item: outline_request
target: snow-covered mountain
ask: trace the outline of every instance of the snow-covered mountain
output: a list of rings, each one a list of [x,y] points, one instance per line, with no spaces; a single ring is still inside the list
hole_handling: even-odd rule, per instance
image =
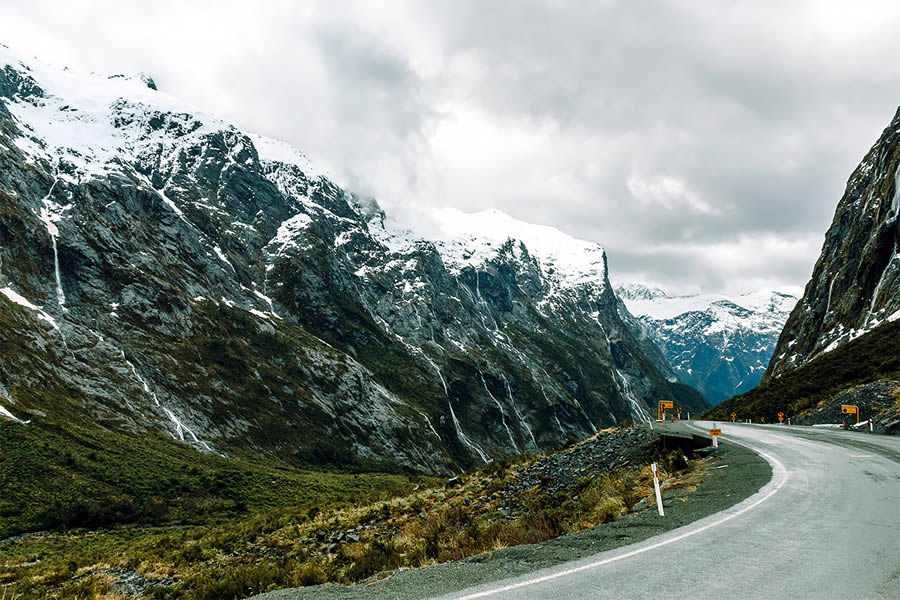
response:
[[[616,293],[625,305],[620,307],[620,315],[625,321],[632,315],[637,324],[632,326],[639,337],[647,336],[657,345],[671,364],[680,380],[698,389],[713,404],[754,387],[760,380],[771,358],[780,332],[797,300],[796,296],[774,291],[761,291],[733,297],[712,294],[684,296],[668,296],[661,288],[640,284],[624,284],[616,287]]]
[[[308,461],[324,455],[335,461],[361,458],[392,461],[413,469],[443,473],[521,452],[547,449],[626,419],[645,419],[658,398],[673,398],[673,388],[618,316],[603,249],[549,228],[526,224],[493,210],[470,215],[450,210],[422,216],[438,225],[436,239],[398,227],[374,201],[343,190],[289,145],[242,131],[158,91],[150,78],[88,75],[22,60],[0,46],[0,407],[17,419],[65,419],[143,434],[157,429],[198,448],[222,452],[238,446]]]

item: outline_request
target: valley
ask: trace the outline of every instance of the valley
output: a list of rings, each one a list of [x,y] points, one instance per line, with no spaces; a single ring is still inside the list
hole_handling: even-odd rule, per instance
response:
[[[538,118],[546,102],[583,100],[581,91],[531,95],[554,69],[532,64],[522,113],[485,122],[487,109],[458,111],[465,98],[494,96],[411,85],[395,97],[372,92],[370,79],[413,81],[425,71],[466,78],[489,72],[502,84],[522,57],[514,51],[491,69],[464,53],[442,61],[435,46],[399,68],[371,31],[343,47],[318,23],[326,59],[371,60],[338,95],[286,76],[235,123],[168,93],[184,81],[57,67],[0,43],[0,599],[174,600],[332,598],[499,598],[694,597],[699,589],[737,598],[897,596],[896,488],[900,427],[900,108],[853,171],[842,194],[824,198],[809,158],[793,160],[802,136],[779,128],[774,140],[733,141],[729,124],[754,104],[728,101],[705,137],[649,105],[653,134],[643,139],[623,122],[595,129],[582,112]],[[335,176],[288,142],[300,129],[332,151]],[[373,133],[386,122],[402,130],[410,114],[383,120],[380,112],[429,101],[421,121],[398,137]],[[260,116],[282,84],[293,90],[290,118]],[[825,235],[809,233],[810,207],[831,206],[838,205]],[[816,160],[832,160],[834,139],[815,136]],[[727,139],[727,151],[699,158],[712,140]],[[821,249],[801,294],[797,274],[814,256]],[[297,59],[307,73],[342,73],[327,61],[315,69]],[[617,120],[625,104],[597,100]],[[320,96],[328,98],[320,115],[306,111]],[[357,93],[376,103],[350,110]],[[604,133],[586,144],[580,130]]]

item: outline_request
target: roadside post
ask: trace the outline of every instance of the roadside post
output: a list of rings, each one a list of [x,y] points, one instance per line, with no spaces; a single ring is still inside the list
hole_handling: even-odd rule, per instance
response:
[[[653,462],[651,466],[653,477],[654,486],[656,501],[658,509],[659,516],[665,516],[662,501],[660,486],[658,476],[657,467],[657,463]]]
[[[735,422],[736,420],[736,416],[737,416],[736,412],[732,412],[731,414],[732,422]]]
[[[681,418],[682,407],[681,409],[681,407],[677,407],[676,410],[677,414],[677,418],[680,422]]]
[[[718,439],[722,434],[722,430],[719,428],[714,428],[709,430],[709,434],[712,439],[713,445],[714,448],[718,448]]]
[[[784,419],[784,414],[783,412],[779,412],[778,414],[778,418],[779,422],[783,423]]]
[[[857,405],[841,405],[841,412],[844,414],[856,414],[856,420],[857,426],[859,423],[859,410]]]

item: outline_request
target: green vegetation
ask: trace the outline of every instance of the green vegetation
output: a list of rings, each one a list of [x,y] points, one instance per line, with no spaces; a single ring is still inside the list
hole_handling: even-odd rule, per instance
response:
[[[723,420],[729,419],[732,412],[737,413],[739,419],[751,418],[757,421],[763,418],[769,422],[777,421],[777,412],[782,411],[789,415],[795,415],[831,398],[844,389],[877,380],[900,378],[900,321],[881,325],[863,336],[819,357],[807,364],[742,394],[725,401],[706,413],[706,418]]]
[[[129,460],[105,461],[99,458],[104,452],[124,459],[140,440],[120,437],[92,450],[98,455],[89,459],[81,453],[91,451],[84,441],[68,443],[62,453],[72,454],[72,464],[53,463],[55,469],[90,485],[69,492],[99,509],[101,502],[88,493],[106,484],[82,462],[89,460],[105,465],[103,476],[127,486],[137,508],[139,497],[157,498],[166,512],[133,510],[135,524],[88,530],[81,528],[27,535],[0,545],[0,595],[25,600],[42,598],[121,599],[114,583],[123,573],[142,577],[139,598],[208,600],[239,598],[277,588],[330,582],[351,583],[397,568],[423,566],[519,544],[537,542],[616,519],[653,492],[649,468],[623,468],[608,472],[587,473],[574,487],[551,497],[536,487],[517,496],[520,509],[514,519],[499,509],[506,500],[500,490],[538,457],[498,462],[462,477],[461,485],[447,488],[441,480],[367,474],[314,473],[194,453],[166,440],[154,440]],[[699,460],[684,472],[680,452],[659,455],[663,478],[689,489],[699,481],[706,464]],[[37,474],[26,481],[31,494],[43,493]],[[215,505],[216,510],[200,510],[202,494],[208,494],[206,508]],[[180,461],[189,458],[195,463],[196,473]],[[17,438],[3,426],[4,440]],[[245,498],[245,508],[229,504]],[[206,480],[208,488],[191,488]],[[53,441],[62,442],[62,432]]]
[[[670,383],[669,386],[674,397],[674,402],[677,407],[682,407],[683,411],[698,415],[711,406],[700,392],[693,387],[689,385],[681,383]]]
[[[38,418],[25,425],[0,420],[0,538],[26,531],[74,527],[101,527],[125,523],[160,524],[166,523],[209,524],[261,510],[346,498],[357,498],[374,493],[393,495],[409,490],[413,480],[407,476],[380,474],[357,475],[301,470],[275,457],[236,453],[231,458],[200,452],[159,434],[129,435],[97,427]]]

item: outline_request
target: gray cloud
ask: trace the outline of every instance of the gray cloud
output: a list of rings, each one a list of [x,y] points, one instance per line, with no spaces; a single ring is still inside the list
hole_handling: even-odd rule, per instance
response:
[[[896,3],[782,2],[701,3],[684,0],[567,2],[532,0],[413,2],[272,3],[261,7],[237,3],[160,1],[139,12],[125,4],[104,0],[76,10],[45,2],[12,1],[0,8],[0,38],[21,51],[100,71],[150,70],[163,88],[246,128],[291,142],[353,189],[376,195],[388,209],[410,220],[423,205],[452,205],[472,211],[492,205],[523,219],[550,225],[608,247],[613,279],[646,279],[674,289],[739,292],[754,286],[804,286],[847,177],[897,109],[900,83],[894,72],[900,41],[891,28],[900,12]]]

